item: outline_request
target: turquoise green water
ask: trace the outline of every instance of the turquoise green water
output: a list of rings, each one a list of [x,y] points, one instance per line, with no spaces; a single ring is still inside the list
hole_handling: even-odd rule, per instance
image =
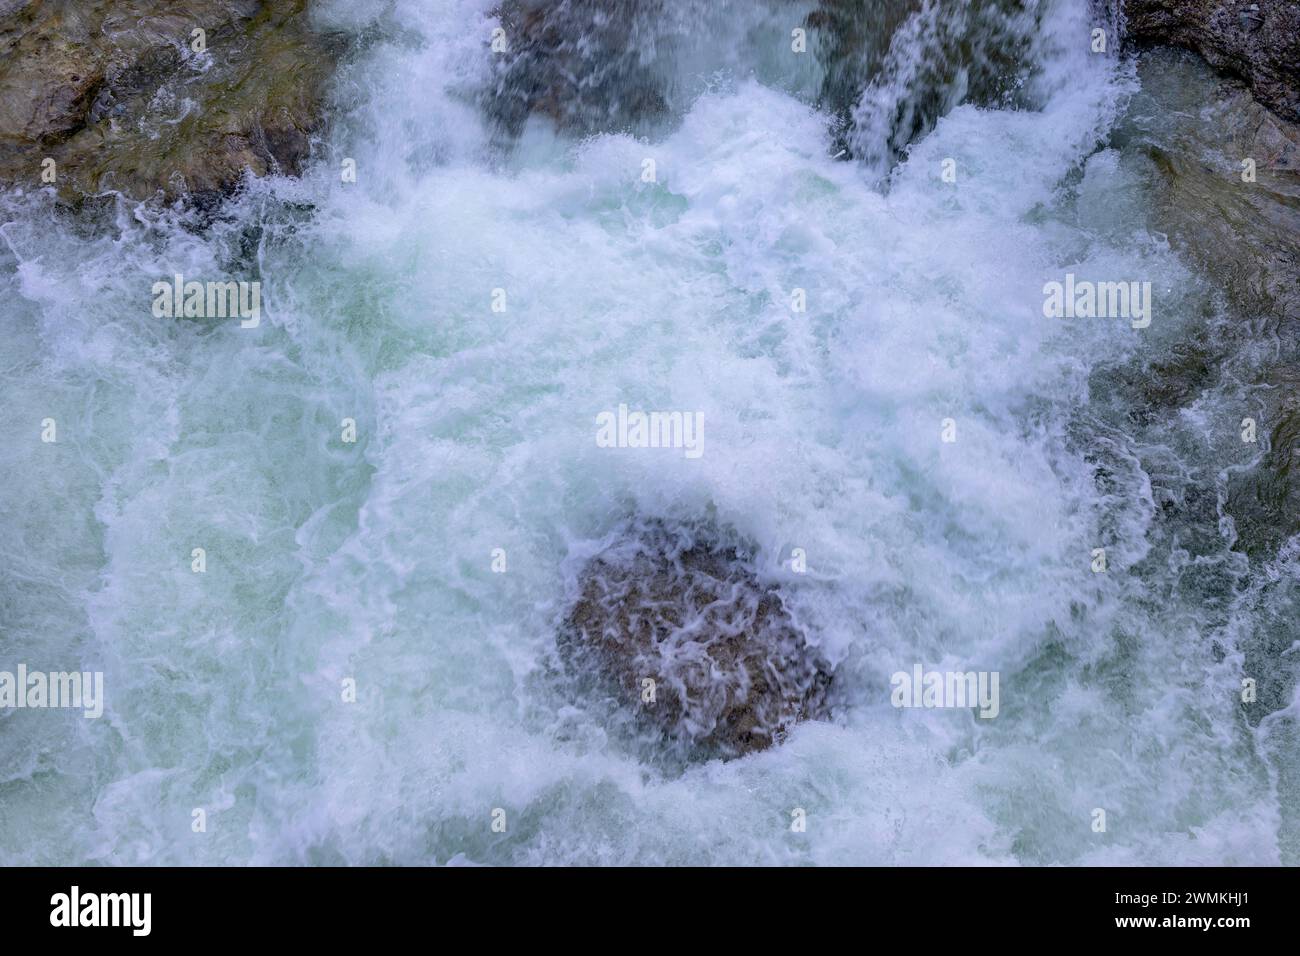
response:
[[[1102,146],[1136,81],[1123,63],[1087,53],[1087,4],[1047,4],[1032,110],[953,109],[913,150],[884,191],[862,165],[830,159],[828,121],[809,104],[819,67],[783,60],[792,14],[782,4],[676,5],[675,114],[659,135],[563,138],[538,119],[504,159],[470,94],[486,77],[487,3],[422,0],[379,11],[342,4],[330,20],[380,37],[338,80],[339,124],[307,178],[254,184],[227,221],[197,235],[168,217],[125,208],[100,232],[53,215],[42,198],[8,196],[0,236],[4,401],[0,408],[0,667],[103,670],[108,704],[99,721],[56,710],[0,714],[0,858],[9,863],[1294,863],[1294,710],[1252,722],[1241,707],[1239,640],[1287,614],[1284,599],[1248,583],[1226,544],[1193,576],[1162,528],[1152,493],[1151,436],[1123,430],[1093,372],[1168,346],[1191,316],[1216,307],[1215,289],[1148,230],[1137,175]],[[838,668],[835,719],[804,724],[772,751],[669,773],[622,745],[588,701],[567,698],[546,671],[582,558],[630,513],[711,518],[754,544],[764,577],[783,586],[793,615]],[[1158,310],[1149,330],[1116,320],[1044,320],[1041,287],[1066,273],[1152,281]],[[619,405],[704,412],[704,453],[698,460],[597,447],[594,416]],[[891,708],[889,675],[917,664],[1001,673],[1000,716]],[[262,281],[262,323],[153,318],[151,284],[174,275]],[[1170,443],[1162,458],[1171,470],[1205,468],[1209,450]],[[796,546],[808,553],[808,575],[783,566]],[[700,71],[712,48],[729,51],[719,72]],[[791,808],[807,810],[807,833],[790,832]],[[357,182],[340,182],[342,158],[356,159]],[[58,422],[58,442],[39,441],[44,418]],[[1242,586],[1255,602],[1210,600]],[[1107,548],[1107,574],[1090,570],[1098,546]],[[790,311],[792,290],[806,290],[808,311]],[[956,160],[957,185],[939,178],[946,158]],[[206,550],[206,572],[191,571],[192,549]]]

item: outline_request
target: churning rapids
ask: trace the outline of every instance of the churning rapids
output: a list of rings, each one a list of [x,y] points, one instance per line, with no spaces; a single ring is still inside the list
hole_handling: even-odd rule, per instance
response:
[[[1175,431],[1148,427],[1106,383],[1178,339],[1185,322],[1225,310],[1218,288],[1151,229],[1141,181],[1110,136],[1142,85],[1131,61],[1088,45],[1101,17],[1086,0],[1043,0],[1027,14],[949,15],[941,30],[970,31],[969,48],[1005,43],[1021,67],[1009,89],[973,102],[978,77],[946,72],[933,3],[899,29],[884,65],[838,124],[821,102],[827,66],[815,36],[802,56],[790,44],[814,5],[764,0],[661,0],[627,31],[620,65],[572,95],[570,122],[509,100],[517,79],[493,62],[493,0],[344,1],[319,12],[360,47],[335,81],[333,129],[304,178],[254,180],[210,228],[129,201],[71,217],[33,189],[1,199],[0,669],[103,672],[103,717],[32,708],[0,711],[0,860],[6,863],[627,863],[1136,864],[1300,862],[1297,549],[1252,562],[1234,549],[1229,519],[1207,536],[1179,504],[1214,498],[1225,473],[1244,464],[1238,395],[1209,392]],[[662,760],[558,675],[556,639],[588,563],[634,515],[659,524],[704,520],[752,547],[752,574],[781,592],[785,611],[835,674],[825,709],[773,746],[732,759]],[[261,281],[260,321],[155,317],[151,288],[176,276]],[[891,706],[890,674],[915,668],[1000,674],[999,713]],[[702,452],[601,447],[595,417],[623,406],[700,414]],[[1044,316],[1044,284],[1067,279],[1150,283],[1152,320]],[[1259,700],[1242,704],[1242,677],[1258,680]],[[1264,639],[1291,652],[1251,657]]]

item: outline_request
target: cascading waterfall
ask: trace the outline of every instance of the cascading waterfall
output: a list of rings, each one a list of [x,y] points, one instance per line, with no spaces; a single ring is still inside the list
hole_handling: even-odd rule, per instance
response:
[[[0,858],[9,863],[628,863],[1143,864],[1300,862],[1294,654],[1260,655],[1260,638],[1298,640],[1295,544],[1258,567],[1233,550],[1215,515],[1215,477],[1233,465],[1197,432],[1240,419],[1227,394],[1209,394],[1182,432],[1136,424],[1121,373],[1175,343],[1194,319],[1224,310],[1217,288],[1149,229],[1138,180],[1107,139],[1138,85],[1131,63],[1088,49],[1096,15],[1087,0],[963,4],[952,18],[927,0],[902,17],[851,103],[826,102],[833,44],[808,3],[662,0],[580,32],[599,4],[571,0],[558,24],[493,60],[493,27],[525,23],[534,4],[465,0],[348,1],[317,14],[366,42],[336,80],[336,125],[305,178],[255,180],[209,228],[126,201],[78,219],[36,194],[2,196],[0,645],[7,661],[105,672],[105,716],[11,710],[0,715]],[[798,724],[780,745],[735,760],[662,767],[610,731],[602,708],[553,679],[556,637],[586,562],[630,515],[710,521],[754,545],[753,566],[837,673],[831,717]],[[262,280],[261,324],[153,317],[149,289],[174,275]],[[1044,319],[1042,287],[1065,277],[1151,281],[1157,315],[1146,330],[1115,319]],[[597,447],[594,416],[620,405],[703,413],[702,456]],[[891,707],[890,675],[914,666],[1001,674],[1001,714]],[[1269,667],[1260,711],[1242,712],[1243,660]],[[811,22],[807,55],[791,53],[791,31]],[[38,441],[45,418],[58,422],[58,442]],[[793,807],[807,811],[807,832],[790,832]],[[583,85],[591,58],[614,66]]]

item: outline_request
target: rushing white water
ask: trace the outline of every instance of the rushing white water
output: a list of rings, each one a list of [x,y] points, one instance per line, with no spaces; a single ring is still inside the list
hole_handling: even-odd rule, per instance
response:
[[[338,81],[340,120],[315,169],[303,180],[252,183],[229,220],[202,234],[125,203],[99,231],[54,216],[43,197],[8,195],[3,229],[0,666],[104,670],[108,701],[101,721],[53,710],[0,713],[0,858],[9,863],[1295,863],[1293,712],[1255,730],[1241,715],[1235,634],[1251,630],[1247,603],[1223,617],[1161,600],[1184,570],[1174,561],[1129,573],[1150,552],[1157,509],[1134,443],[1098,411],[1093,370],[1174,341],[1183,318],[1213,302],[1213,290],[1149,231],[1131,174],[1102,143],[1136,81],[1120,60],[1089,53],[1090,5],[1079,0],[1044,2],[1033,46],[1035,110],[954,109],[917,143],[883,190],[865,165],[831,158],[828,118],[813,108],[819,68],[786,52],[808,4],[666,3],[676,41],[654,68],[671,80],[671,115],[657,134],[567,138],[535,118],[507,151],[475,98],[491,81],[489,0],[405,0],[385,6],[338,2],[327,19],[373,39]],[[621,521],[633,514],[709,518],[749,541],[812,640],[837,664],[835,720],[801,724],[783,745],[740,759],[667,770],[641,759],[548,676],[556,632],[582,562]],[[150,287],[173,275],[262,277],[263,323],[153,318]],[[1115,319],[1044,320],[1042,286],[1065,276],[1151,280],[1158,310],[1149,330]],[[1001,714],[892,708],[889,676],[914,666],[1001,673]],[[594,416],[619,405],[704,412],[703,455],[597,447]],[[790,570],[791,548],[806,549],[808,574]],[[1092,573],[1093,548],[1105,546],[1109,571]],[[357,182],[339,182],[343,158],[356,159]],[[58,422],[58,442],[39,441],[44,418]],[[807,832],[791,832],[791,809],[807,810]],[[207,573],[190,571],[196,547],[207,550]],[[342,419],[356,420],[357,442],[341,441]],[[193,809],[206,809],[207,832],[192,832]],[[939,177],[946,158],[956,160],[957,184]],[[1224,546],[1220,570],[1242,575]]]

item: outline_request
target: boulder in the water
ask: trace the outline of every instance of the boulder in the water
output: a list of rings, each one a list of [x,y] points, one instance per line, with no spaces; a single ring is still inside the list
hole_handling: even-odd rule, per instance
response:
[[[593,671],[666,738],[695,752],[730,757],[767,748],[781,739],[796,721],[827,717],[831,670],[790,615],[776,586],[762,583],[745,555],[707,530],[654,523],[634,530],[594,557],[581,573],[580,592],[562,629],[561,648],[570,666]]]

